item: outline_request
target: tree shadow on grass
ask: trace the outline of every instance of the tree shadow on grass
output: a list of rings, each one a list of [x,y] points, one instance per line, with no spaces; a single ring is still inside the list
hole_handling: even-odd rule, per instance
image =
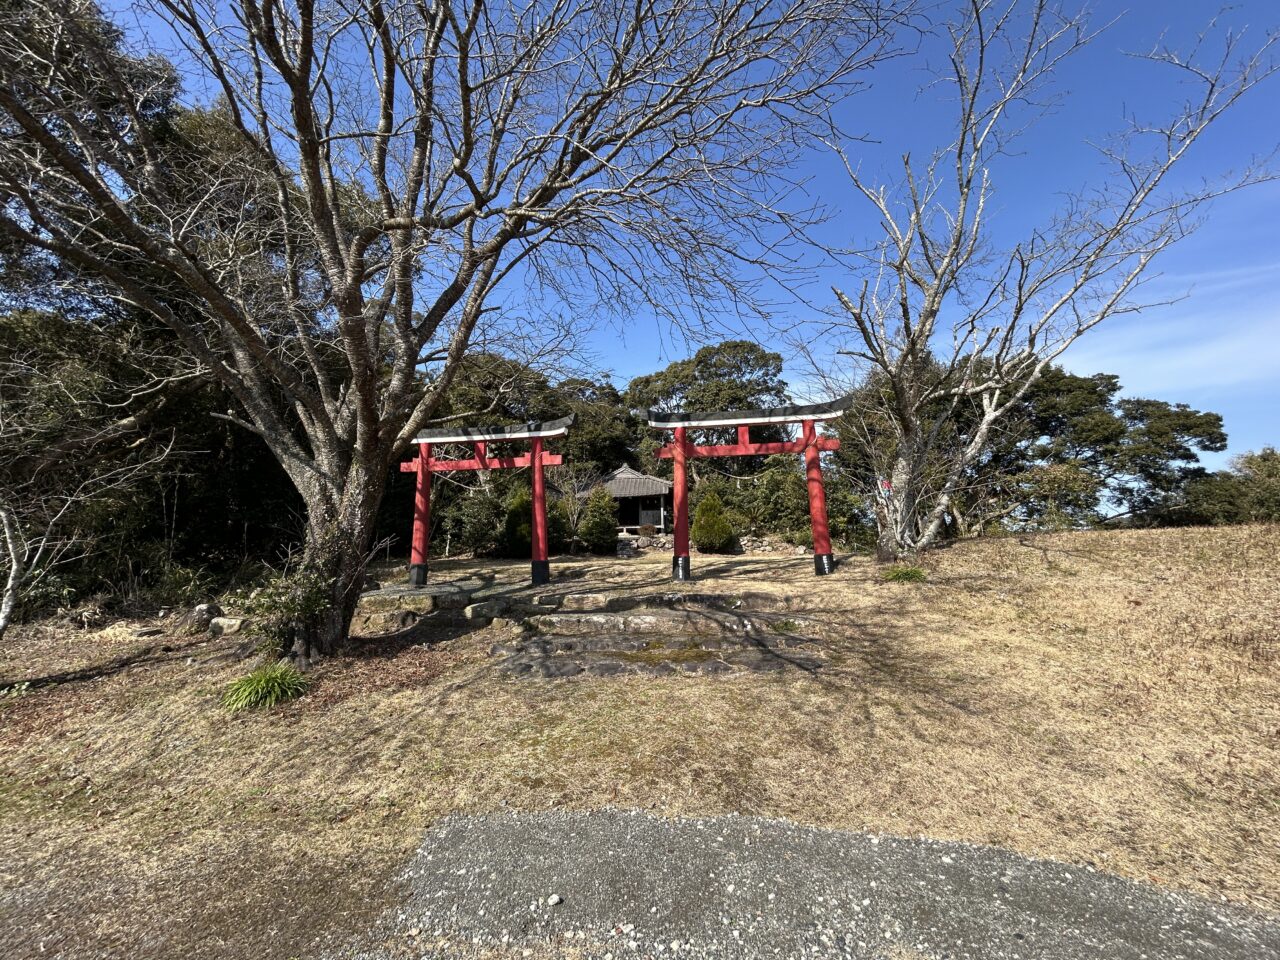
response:
[[[790,708],[803,718],[817,740],[834,726],[859,725],[869,738],[881,735],[882,718],[893,717],[894,737],[907,736],[926,743],[950,723],[983,714],[977,704],[986,685],[979,671],[909,642],[908,627],[877,622],[839,607],[810,607],[805,616],[822,622],[835,639],[817,639],[798,647],[781,646],[779,634],[757,631],[736,635],[737,649],[777,663],[777,669],[753,675],[753,682],[770,685],[804,684],[810,688],[795,695]],[[424,711],[469,709],[469,701],[485,686],[494,682],[496,662],[487,660],[470,665],[464,672],[452,674],[415,708]],[[625,679],[646,683],[681,683],[686,677],[678,672],[659,676],[524,678],[506,681],[528,691],[531,703],[539,702],[544,691],[572,699],[576,684],[590,684],[593,696],[607,695],[608,687]],[[748,676],[742,670],[717,675],[689,674],[689,682],[730,683]],[[776,622],[789,615],[773,612],[764,619]],[[715,617],[719,611],[707,610],[705,616]]]
[[[12,679],[0,679],[0,689],[26,683],[30,690],[66,684],[94,681],[110,677],[136,667],[169,664],[185,658],[191,650],[208,642],[209,637],[201,635],[182,641],[172,638],[163,643],[146,645],[109,659],[70,670],[47,674],[36,677],[20,677]]]
[[[561,704],[571,710],[579,689],[586,699],[634,696],[634,684],[689,684],[705,691],[707,684],[760,684],[792,730],[803,729],[816,744],[855,727],[863,737],[919,742],[923,750],[965,720],[983,714],[980,705],[987,684],[979,666],[915,641],[916,623],[881,607],[851,607],[834,591],[823,592],[824,579],[813,574],[812,557],[734,557],[696,564],[692,582],[674,585],[660,566],[649,575],[620,582],[602,580],[614,561],[605,558],[578,566],[571,580],[556,570],[551,584],[535,588],[526,583],[502,583],[501,572],[485,571],[476,599],[530,600],[534,596],[581,591],[583,581],[599,580],[589,590],[632,601],[649,591],[655,602],[684,594],[691,606],[719,598],[742,606],[703,609],[709,619],[744,614],[758,622],[760,630],[735,633],[735,649],[778,663],[777,669],[750,675],[741,670],[711,676],[697,672],[651,676],[539,678],[499,678],[497,661],[468,648],[462,660],[451,658],[452,643],[485,626],[481,621],[453,622],[433,615],[398,633],[362,640],[347,651],[352,660],[392,661],[406,655],[404,681],[393,685],[419,691],[396,721],[379,721],[372,736],[396,736],[412,730],[417,716],[433,728],[441,723],[470,725],[497,683],[509,708],[536,710],[546,704]],[[803,620],[789,635],[809,641],[792,648],[774,627],[789,620]],[[782,586],[787,597],[748,589],[766,581]],[[416,665],[423,682],[414,683],[409,670]],[[440,656],[439,669],[426,663],[430,656]]]

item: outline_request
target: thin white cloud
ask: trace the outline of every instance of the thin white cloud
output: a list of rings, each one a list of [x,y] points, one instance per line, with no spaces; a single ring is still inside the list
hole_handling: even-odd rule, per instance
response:
[[[1280,304],[1261,296],[1245,310],[1238,304],[1228,305],[1199,296],[1176,307],[1152,310],[1109,326],[1103,325],[1081,339],[1064,356],[1064,367],[1080,375],[1102,372],[1118,374],[1126,393],[1176,397],[1187,392],[1273,382],[1280,386]]]

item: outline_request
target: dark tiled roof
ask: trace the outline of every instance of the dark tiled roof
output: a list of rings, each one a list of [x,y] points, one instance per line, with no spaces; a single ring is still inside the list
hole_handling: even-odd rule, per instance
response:
[[[664,495],[671,490],[672,482],[642,474],[629,467],[624,465],[605,477],[602,484],[614,498]]]

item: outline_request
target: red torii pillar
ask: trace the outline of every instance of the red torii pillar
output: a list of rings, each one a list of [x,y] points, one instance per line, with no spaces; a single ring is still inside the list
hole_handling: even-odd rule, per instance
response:
[[[408,468],[416,472],[414,515],[412,533],[409,578],[410,586],[417,588],[425,586],[427,580],[430,527],[431,485],[431,443],[421,443],[418,449],[418,456],[413,463],[400,465],[403,472]]]
[[[575,418],[571,415],[555,421],[510,427],[456,431],[440,430],[425,432],[417,438],[418,454],[414,460],[400,464],[401,472],[417,472],[409,580],[411,587],[423,587],[427,581],[429,552],[431,476],[434,472],[467,471],[530,467],[532,476],[531,581],[536,586],[548,583],[550,578],[548,548],[544,467],[560,465],[563,461],[560,455],[546,453],[544,447],[545,438],[565,435]],[[503,442],[529,439],[531,446],[529,454],[513,457],[492,457],[488,455],[487,443],[493,441]],[[442,460],[432,456],[432,444],[469,443],[473,445],[473,456],[469,459]]]
[[[671,414],[648,411],[649,426],[673,431],[673,440],[658,451],[658,457],[673,460],[674,548],[672,575],[674,580],[687,580],[691,578],[689,552],[689,521],[687,495],[687,459],[693,457],[799,454],[804,456],[814,548],[815,574],[824,575],[834,572],[835,564],[831,544],[820,453],[839,449],[839,439],[818,436],[816,422],[836,418],[849,407],[850,397],[828,403],[793,406],[764,410],[711,413]],[[802,431],[799,440],[753,444],[749,436],[750,424],[801,423]],[[688,428],[720,428],[735,427],[737,434],[736,444],[696,445],[687,442]]]
[[[686,467],[687,443],[685,427],[677,427],[674,431],[674,440],[671,446],[673,461],[674,552],[672,567],[672,580],[683,581],[691,579],[689,548],[689,520]]]
[[[531,528],[531,545],[532,583],[536,586],[548,583],[550,579],[548,549],[544,475],[543,470],[544,462],[543,439],[539,436],[532,438],[531,446],[532,498],[533,518]]]
[[[815,574],[824,575],[834,572],[835,564],[831,545],[824,484],[821,469],[820,455],[814,420],[805,420],[803,426],[804,452],[815,565]]]

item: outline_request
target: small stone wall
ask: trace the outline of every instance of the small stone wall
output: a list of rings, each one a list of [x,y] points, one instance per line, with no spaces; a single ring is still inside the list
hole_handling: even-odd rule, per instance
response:
[[[733,552],[751,554],[760,553],[776,555],[780,554],[800,556],[811,554],[811,548],[787,543],[779,538],[774,538],[746,535],[738,538],[738,548]],[[669,551],[674,548],[674,537],[669,534],[650,537],[643,536],[620,538],[620,543],[625,539],[630,541],[632,547],[637,550],[648,550]],[[619,555],[624,555],[621,549]]]

